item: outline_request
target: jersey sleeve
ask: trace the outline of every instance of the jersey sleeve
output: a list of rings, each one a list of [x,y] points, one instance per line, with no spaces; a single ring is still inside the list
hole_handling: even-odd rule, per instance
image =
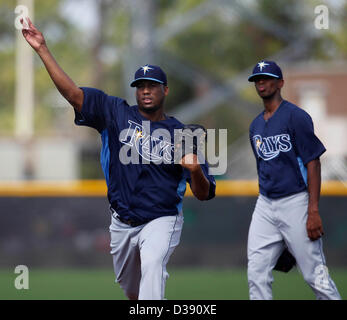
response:
[[[215,197],[216,186],[216,182],[214,177],[213,176],[208,174],[208,171],[209,169],[207,164],[202,164],[201,166],[204,174],[206,178],[207,178],[210,183],[209,190],[208,198],[205,200],[209,200]]]
[[[322,143],[315,134],[312,120],[309,114],[302,110],[300,112],[296,112],[292,114],[291,120],[291,124],[293,132],[295,145],[294,146],[299,157],[301,158],[304,165],[313,160],[320,157],[326,150]]]
[[[82,126],[88,126],[93,128],[97,130],[101,133],[106,127],[106,123],[107,119],[112,119],[112,108],[109,107],[107,102],[109,96],[102,91],[94,88],[80,87],[83,91],[84,95],[82,109],[80,113],[75,110],[75,124]]]

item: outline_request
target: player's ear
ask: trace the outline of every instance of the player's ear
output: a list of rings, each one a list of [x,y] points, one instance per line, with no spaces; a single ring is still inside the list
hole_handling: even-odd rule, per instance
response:
[[[166,86],[164,86],[164,93],[166,97],[169,93],[169,88]]]
[[[281,79],[279,80],[278,81],[278,88],[281,89],[284,85],[284,81],[285,80]]]

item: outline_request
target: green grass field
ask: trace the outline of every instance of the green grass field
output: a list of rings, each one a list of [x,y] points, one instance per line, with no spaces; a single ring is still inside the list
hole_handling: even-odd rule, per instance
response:
[[[0,300],[7,300],[27,299],[32,300],[44,299],[53,300],[90,300],[99,299],[108,300],[112,299],[119,300],[124,300],[125,298],[118,284],[115,284],[112,269],[108,270],[58,269],[59,270],[43,269],[29,270],[29,289],[17,290],[14,285],[15,280],[18,275],[12,271],[1,269],[0,274]],[[170,277],[167,282],[166,297],[170,300],[243,300],[248,299],[248,291],[246,270],[237,269],[233,270],[180,269],[169,269]],[[274,272],[275,281],[273,285],[274,299],[289,300],[293,299],[304,300],[315,299],[311,290],[306,284],[297,270],[293,270],[287,274]],[[336,269],[329,271],[339,290],[342,298],[347,299],[347,270]]]

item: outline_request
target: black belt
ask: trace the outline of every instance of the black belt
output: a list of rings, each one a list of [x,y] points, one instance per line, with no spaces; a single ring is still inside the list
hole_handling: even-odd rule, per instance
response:
[[[116,218],[123,223],[124,223],[132,227],[136,227],[144,224],[144,222],[135,221],[130,219],[128,220],[124,219],[118,215],[117,214]]]
[[[110,205],[110,208],[112,215],[116,213],[115,218],[119,220],[119,221],[132,227],[136,227],[144,224],[145,222],[138,221],[130,219],[127,220],[118,215],[116,211]]]

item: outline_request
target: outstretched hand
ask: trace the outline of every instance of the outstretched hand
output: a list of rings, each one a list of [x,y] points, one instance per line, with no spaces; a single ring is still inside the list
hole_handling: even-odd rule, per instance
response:
[[[26,40],[35,51],[38,51],[41,47],[45,45],[45,40],[42,33],[37,29],[36,28],[28,17],[26,19],[28,24],[28,28],[22,28],[22,33],[24,37]],[[19,20],[23,26],[24,27],[24,19]]]

